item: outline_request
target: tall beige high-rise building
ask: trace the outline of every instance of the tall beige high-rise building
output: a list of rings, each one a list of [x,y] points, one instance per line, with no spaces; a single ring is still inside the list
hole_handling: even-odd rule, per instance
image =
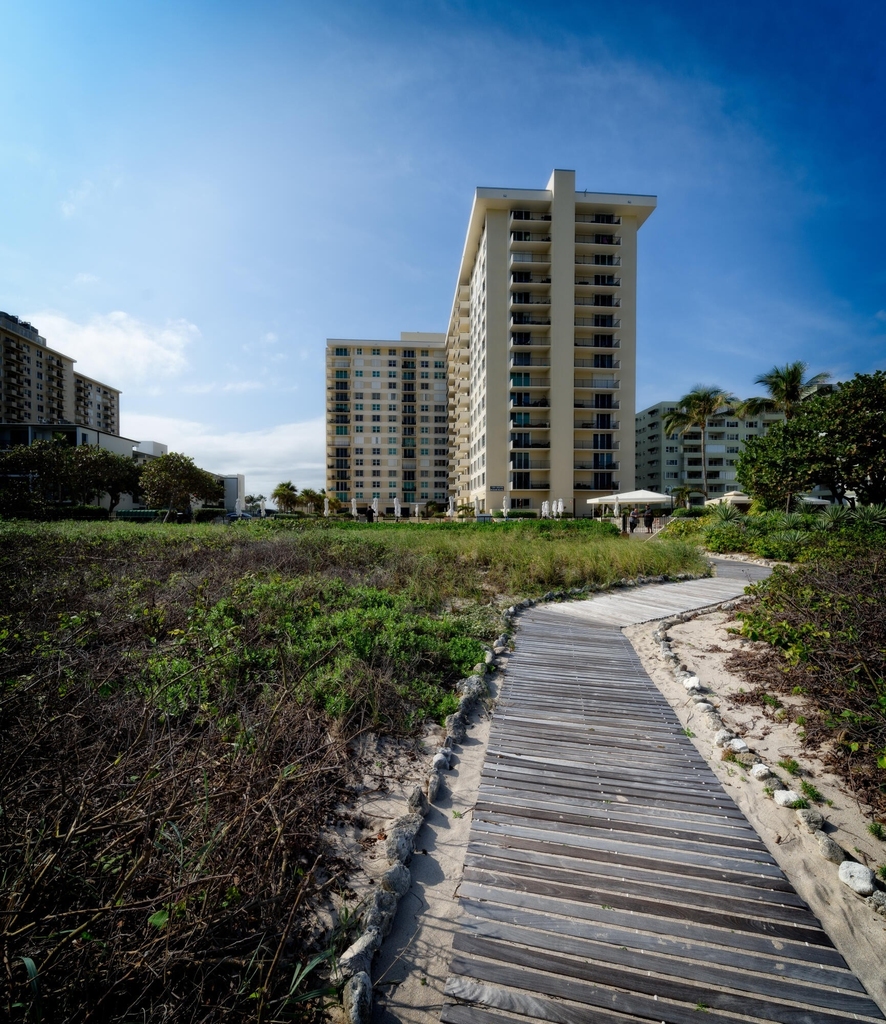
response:
[[[380,514],[394,513],[394,502],[445,505],[448,495],[449,464],[447,381],[444,333],[402,332],[399,340],[328,339],[326,354],[327,382],[327,458],[326,491],[348,504],[354,498],[362,512],[377,499]]]
[[[458,503],[476,503],[482,511],[503,507],[539,510],[543,501],[563,499],[566,513],[587,514],[586,498],[634,487],[637,231],[656,207],[655,197],[575,191],[575,171],[555,169],[545,190],[477,188],[471,212],[446,341],[452,438],[450,488]]]

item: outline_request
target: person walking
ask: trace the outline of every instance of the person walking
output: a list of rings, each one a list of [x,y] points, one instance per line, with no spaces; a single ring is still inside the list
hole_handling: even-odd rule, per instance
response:
[[[644,511],[644,517],[643,515],[644,523],[648,534],[653,533],[654,518],[654,514],[649,505],[646,505]]]
[[[633,534],[639,523],[639,509],[635,507],[630,511],[629,524],[630,533]]]

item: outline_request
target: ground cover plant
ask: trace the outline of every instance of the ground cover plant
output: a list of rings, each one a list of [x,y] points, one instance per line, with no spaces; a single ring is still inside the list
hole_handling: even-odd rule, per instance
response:
[[[752,588],[753,605],[739,613],[741,635],[768,645],[752,651],[736,652],[729,663],[754,685],[751,692],[733,696],[740,702],[760,704],[766,714],[784,716],[789,706],[806,745],[815,750],[881,818],[886,817],[886,606],[881,598],[886,582],[886,557],[878,551],[845,558],[830,558],[792,568],[777,567],[770,578]],[[791,701],[780,701],[776,695],[791,695]]]
[[[0,523],[0,901],[3,954],[0,996],[3,1017],[13,1021],[248,1021],[313,1020],[321,1013],[312,963],[333,958],[338,938],[316,936],[312,909],[330,888],[347,885],[347,869],[323,843],[323,825],[353,783],[351,742],[364,729],[409,734],[427,717],[440,719],[454,707],[453,687],[499,630],[498,604],[515,597],[635,576],[705,571],[695,546],[681,542],[632,544],[599,523],[561,523],[374,525],[274,520],[229,526],[122,523]]]
[[[876,505],[860,506],[852,510],[847,506],[828,506],[816,511],[762,511],[745,514],[727,503],[706,508],[700,516],[673,519],[666,528],[666,534],[685,539],[695,539],[714,553],[747,553],[757,557],[789,562],[817,560],[827,556],[848,557],[872,550],[886,550],[886,507]]]

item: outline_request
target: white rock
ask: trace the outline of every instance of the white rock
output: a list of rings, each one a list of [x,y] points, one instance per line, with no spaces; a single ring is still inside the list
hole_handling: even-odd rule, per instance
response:
[[[838,865],[842,863],[846,858],[845,851],[832,838],[822,831],[818,829],[814,834],[819,846],[820,851],[823,857],[829,861]]]
[[[695,686],[700,686],[700,681],[697,675],[692,674],[687,677],[684,681],[684,685],[687,689],[691,688]]]
[[[874,874],[872,870],[861,864],[848,860],[842,862],[839,867],[838,874],[840,880],[858,894],[862,896],[870,896],[874,890]]]
[[[774,791],[773,798],[776,804],[783,807],[790,807],[801,798],[795,791],[788,789]]]
[[[450,764],[449,757],[448,757],[442,753],[437,753],[433,759],[432,765],[435,770],[445,770],[449,768]]]
[[[695,704],[696,710],[702,713],[714,710],[714,706],[709,703],[704,701],[700,701]]]
[[[764,781],[772,778],[772,773],[768,766],[762,763],[755,763],[750,770],[750,773],[753,778],[759,781]]]
[[[734,737],[734,733],[726,729],[722,729],[717,732],[714,737],[714,742],[717,747],[725,747]]]
[[[802,808],[795,811],[799,822],[807,828],[810,832],[815,833],[823,828],[824,818],[820,812],[813,808]]]
[[[734,738],[727,743],[728,749],[736,753],[745,753],[749,751],[749,747],[745,741],[739,738]]]
[[[342,999],[348,1024],[363,1024],[368,1021],[372,1010],[372,985],[368,972],[362,971],[349,978],[342,994]]]

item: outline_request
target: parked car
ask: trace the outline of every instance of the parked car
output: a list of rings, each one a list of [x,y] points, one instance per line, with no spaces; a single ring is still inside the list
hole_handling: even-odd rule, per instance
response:
[[[250,520],[254,517],[250,514],[245,512],[237,512],[236,511],[227,513],[225,517],[226,521],[231,522],[238,520]]]

